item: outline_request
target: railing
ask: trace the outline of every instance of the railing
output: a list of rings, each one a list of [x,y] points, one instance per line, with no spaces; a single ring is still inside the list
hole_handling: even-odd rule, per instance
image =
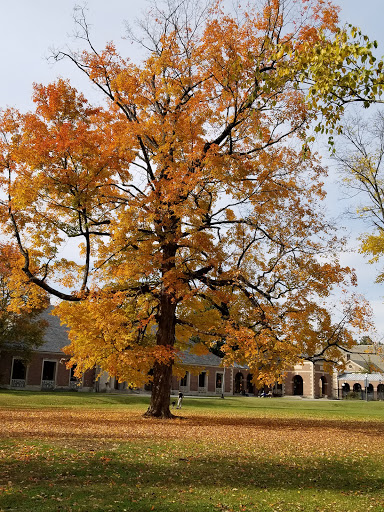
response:
[[[14,388],[24,388],[26,384],[26,380],[24,379],[12,379],[11,382],[11,387]]]
[[[359,400],[371,401],[375,400],[375,394],[372,392],[366,392],[363,388],[362,390],[356,391],[347,391],[349,392],[343,391],[341,393],[341,398],[344,399],[352,399]],[[377,393],[377,400],[380,400],[380,393]]]
[[[43,390],[47,390],[54,389],[55,387],[55,381],[49,380],[42,380],[41,387]]]

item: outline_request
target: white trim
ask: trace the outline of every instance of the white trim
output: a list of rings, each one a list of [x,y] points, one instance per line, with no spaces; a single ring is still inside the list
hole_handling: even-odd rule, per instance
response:
[[[10,387],[13,388],[25,389],[27,385],[28,373],[29,366],[24,364],[25,368],[25,379],[14,379],[12,378],[14,365],[14,361],[17,360],[23,360],[19,357],[13,355],[12,360],[10,376]],[[11,384],[14,383],[14,385]]]

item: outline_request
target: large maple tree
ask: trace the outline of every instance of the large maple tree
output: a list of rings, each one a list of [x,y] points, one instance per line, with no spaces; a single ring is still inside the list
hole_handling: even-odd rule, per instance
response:
[[[303,357],[337,361],[339,348],[353,342],[345,323],[360,324],[364,321],[365,307],[348,299],[336,324],[324,302],[334,287],[353,279],[350,269],[341,267],[337,259],[339,244],[321,212],[323,170],[311,148],[314,132],[336,130],[346,103],[359,100],[368,105],[380,90],[383,75],[372,54],[373,45],[353,28],[350,32],[338,28],[337,8],[325,0],[266,0],[256,9],[243,10],[235,16],[224,12],[220,1],[203,11],[196,11],[191,1],[157,7],[141,25],[144,32],[140,42],[148,53],[140,65],[122,57],[111,42],[101,53],[93,47],[82,12],[77,20],[89,49],[79,53],[57,52],[56,59],[69,58],[101,90],[106,102],[95,108],[64,79],[47,86],[35,85],[35,110],[26,114],[7,109],[2,115],[2,184],[6,198],[2,201],[1,218],[5,231],[15,237],[24,260],[23,269],[29,280],[62,300],[57,312],[70,328],[70,350],[79,372],[96,365],[134,386],[152,380],[153,386],[149,416],[170,417],[169,400],[172,372],[178,368],[178,351],[196,339],[195,349],[208,348],[220,340],[224,364],[247,363],[256,378],[268,383]],[[68,248],[79,248],[76,257],[68,256]]]

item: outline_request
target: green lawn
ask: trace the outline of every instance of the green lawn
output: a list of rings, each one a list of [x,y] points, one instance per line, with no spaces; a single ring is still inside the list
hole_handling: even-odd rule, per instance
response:
[[[184,418],[170,421],[144,419],[142,415],[148,405],[148,397],[103,394],[0,392],[0,511],[45,512],[127,511],[144,512],[153,510],[181,512],[226,511],[285,512],[296,511],[359,512],[384,510],[384,403],[376,402],[241,398],[186,398],[181,413]]]
[[[183,415],[192,413],[197,414],[207,412],[218,415],[226,414],[255,417],[288,417],[296,418],[298,413],[303,418],[316,418],[340,420],[384,421],[384,402],[355,400],[313,400],[290,398],[227,397],[223,400],[217,397],[185,397],[183,404]],[[28,408],[74,408],[126,410],[142,408],[144,412],[149,403],[149,396],[141,395],[108,394],[104,393],[46,392],[10,391],[0,390],[0,408],[13,408],[17,409]]]

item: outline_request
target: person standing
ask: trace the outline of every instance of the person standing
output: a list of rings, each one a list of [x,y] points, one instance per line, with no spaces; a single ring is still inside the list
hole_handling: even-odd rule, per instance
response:
[[[180,409],[181,409],[182,405],[183,397],[183,393],[180,391],[179,391],[177,407],[175,408]]]

